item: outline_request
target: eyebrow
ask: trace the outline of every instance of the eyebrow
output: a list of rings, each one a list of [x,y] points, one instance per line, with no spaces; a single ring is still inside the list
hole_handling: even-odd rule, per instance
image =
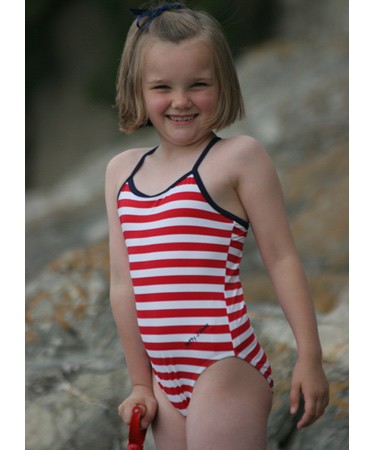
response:
[[[190,83],[203,82],[201,81],[208,82],[212,82],[216,79],[213,77],[196,77],[198,78],[193,78],[188,82]],[[147,81],[146,82],[147,85],[156,84],[166,84],[170,83],[170,81],[165,79],[151,79]]]

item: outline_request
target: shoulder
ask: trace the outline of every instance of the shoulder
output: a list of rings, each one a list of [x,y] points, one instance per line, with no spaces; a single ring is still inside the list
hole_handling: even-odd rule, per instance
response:
[[[244,135],[232,137],[231,138],[223,139],[223,146],[225,146],[225,150],[235,159],[252,160],[263,157],[264,158],[268,158],[268,154],[261,144],[254,138],[250,136]]]
[[[139,161],[146,152],[149,151],[149,148],[136,148],[126,150],[118,154],[111,159],[107,165],[106,172],[106,190],[110,189],[117,192],[120,188],[122,184],[129,177]]]
[[[240,135],[222,140],[222,154],[226,161],[226,166],[232,173],[235,178],[240,178],[244,176],[248,177],[252,177],[268,171],[274,171],[274,167],[270,157],[262,145],[253,137],[244,135]]]

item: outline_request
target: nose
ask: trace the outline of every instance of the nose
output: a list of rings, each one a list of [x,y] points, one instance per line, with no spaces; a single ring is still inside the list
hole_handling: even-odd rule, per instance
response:
[[[181,90],[180,90],[175,92],[172,101],[172,107],[176,109],[185,109],[190,107],[192,103],[187,91]]]

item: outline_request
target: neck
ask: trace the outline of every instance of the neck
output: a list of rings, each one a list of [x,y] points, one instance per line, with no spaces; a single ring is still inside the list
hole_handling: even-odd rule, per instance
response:
[[[165,141],[161,135],[160,138],[160,145],[158,149],[159,155],[166,159],[175,159],[180,157],[180,155],[185,155],[188,153],[194,153],[197,151],[201,151],[215,136],[214,132],[209,132],[208,134],[188,144],[180,144],[177,142]]]

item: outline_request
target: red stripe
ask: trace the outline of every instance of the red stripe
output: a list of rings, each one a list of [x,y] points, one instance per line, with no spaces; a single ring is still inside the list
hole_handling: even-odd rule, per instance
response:
[[[169,357],[161,358],[153,357],[152,360],[153,364],[158,365],[166,366],[171,365],[176,366],[181,365],[206,367],[210,364],[210,360],[200,358],[184,357]]]
[[[159,213],[144,215],[140,215],[124,214],[120,216],[121,223],[140,223],[138,224],[161,221],[160,220],[180,218],[196,218],[209,220],[217,222],[226,223],[231,222],[231,220],[224,216],[223,216],[216,212],[207,211],[198,209],[188,208],[175,208],[171,210],[167,210]]]
[[[265,354],[264,352],[261,358],[256,365],[256,368],[260,371],[266,363],[267,362],[267,358]]]
[[[195,380],[199,377],[198,373],[180,371],[174,372],[160,372],[156,370],[154,370],[155,375],[156,375],[161,379],[166,381],[170,381],[179,380],[180,378],[184,378],[188,379]]]
[[[239,268],[235,269],[227,269],[226,272],[226,276],[231,277],[238,277],[240,272],[239,269]]]
[[[228,318],[230,322],[234,322],[236,320],[240,319],[244,316],[247,315],[247,309],[245,304],[244,307],[240,310],[230,314],[228,314]]]
[[[192,259],[179,259],[157,260],[153,260],[137,262],[130,262],[130,266],[131,270],[143,270],[150,269],[175,267],[206,268],[225,268],[225,261],[221,260],[207,259]]]
[[[196,325],[192,325],[170,326],[169,325],[160,327],[156,326],[145,327],[143,326],[139,327],[140,333],[143,335],[153,335],[186,334],[197,334],[201,327]],[[228,325],[210,325],[205,332],[211,334],[216,334],[229,333]]]
[[[140,239],[144,237],[153,237],[170,235],[175,234],[189,234],[203,236],[212,236],[228,238],[230,233],[229,230],[225,230],[221,229],[213,228],[188,225],[179,225],[177,226],[161,227],[153,229],[141,230],[125,230],[124,235],[125,239],[130,239],[135,238]]]
[[[245,348],[249,347],[253,344],[255,339],[255,335],[253,333],[252,335],[235,348],[236,353],[237,355],[242,352]],[[260,348],[259,344],[257,343],[256,347],[258,347]]]
[[[222,285],[222,277],[216,276],[203,275],[199,276],[195,275],[172,275],[170,276],[160,276],[140,278],[133,279],[133,286],[139,286],[160,285],[183,284],[205,284]]]
[[[235,305],[244,301],[244,297],[242,293],[240,294],[230,298],[227,298],[226,301],[228,307]]]
[[[136,301],[139,302],[164,301],[173,301],[196,300],[218,300],[222,301],[224,299],[223,294],[224,293],[216,292],[165,292],[163,293],[158,293],[136,294]]]
[[[231,331],[233,339],[235,339],[245,332],[250,329],[250,323],[251,322],[247,321],[246,322],[237,328]],[[252,335],[254,335],[253,333]]]
[[[232,263],[237,264],[239,264],[241,261],[240,257],[230,254],[228,254],[228,258],[227,260]]]
[[[226,283],[226,290],[237,290],[242,288],[242,285],[240,281],[238,281],[234,283]]]
[[[199,192],[188,191],[190,192],[179,192],[173,193],[167,197],[163,198],[163,205],[176,201],[182,200],[184,201],[188,200],[195,201],[200,201],[206,203],[206,201],[202,194]],[[130,207],[142,209],[147,209],[155,206],[155,199],[147,200],[141,200],[143,201],[128,198],[118,199],[118,207],[123,208]]]
[[[144,254],[156,252],[185,251],[213,252],[221,253],[225,253],[228,246],[217,244],[204,243],[188,242],[169,242],[171,243],[152,244],[140,246],[128,246],[128,255],[139,254]]]
[[[178,318],[182,317],[186,318],[195,317],[226,317],[226,309],[205,309],[201,308],[199,309],[185,309],[163,310],[155,310],[141,311],[137,311],[137,317],[140,319],[154,318],[158,319],[169,318]]]
[[[244,246],[244,242],[242,241],[238,241],[232,240],[230,246],[231,247],[236,249],[242,251]]]
[[[232,351],[233,347],[232,342],[192,342],[188,345],[184,342],[153,343],[147,343],[144,343],[145,349],[151,351],[157,351],[164,352],[162,351],[185,350],[192,349],[195,351],[222,352],[220,351]]]
[[[164,386],[163,389],[167,395],[185,395],[186,392],[188,392],[192,393],[193,391],[193,386],[182,384],[182,385],[174,387],[170,387]]]

